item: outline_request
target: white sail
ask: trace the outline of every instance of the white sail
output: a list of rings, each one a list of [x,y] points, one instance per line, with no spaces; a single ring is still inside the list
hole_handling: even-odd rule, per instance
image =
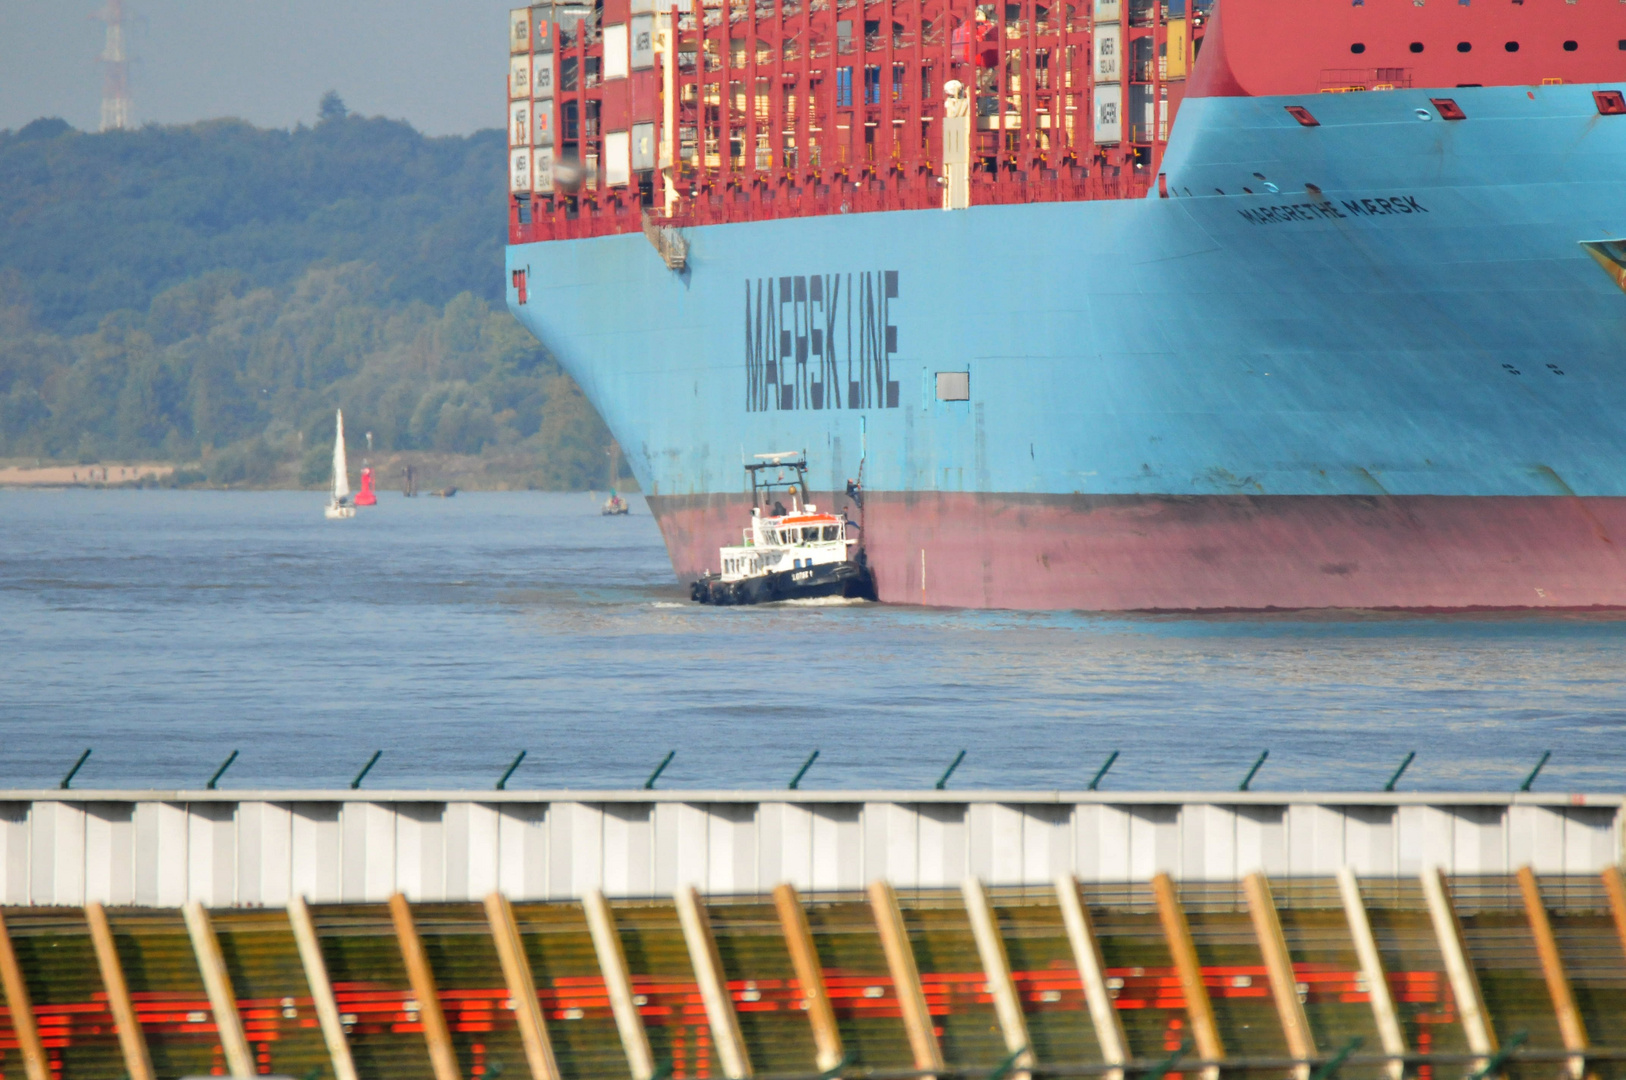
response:
[[[333,459],[332,497],[335,502],[347,499],[351,493],[348,480],[347,459],[344,438],[342,410],[337,412],[337,428]]]

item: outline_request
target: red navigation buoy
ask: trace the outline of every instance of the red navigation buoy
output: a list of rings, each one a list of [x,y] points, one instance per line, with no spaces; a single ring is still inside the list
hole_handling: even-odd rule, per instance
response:
[[[354,506],[372,506],[377,504],[377,498],[374,489],[373,473],[370,467],[364,467],[360,476],[360,489],[354,498]]]

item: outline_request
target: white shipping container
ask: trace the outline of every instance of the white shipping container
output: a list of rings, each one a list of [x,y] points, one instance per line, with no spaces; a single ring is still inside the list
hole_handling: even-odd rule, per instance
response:
[[[531,14],[531,8],[511,9],[510,18],[510,47],[511,53],[530,52]]]
[[[624,24],[603,26],[603,79],[627,78],[629,68],[629,41],[628,26]]]
[[[655,125],[651,122],[634,124],[631,129],[631,167],[634,172],[653,170],[656,166]]]
[[[1094,39],[1095,62],[1094,69],[1094,79],[1096,83],[1108,82],[1115,83],[1122,79],[1122,28],[1115,24],[1095,26]]]
[[[533,152],[528,149],[513,149],[510,153],[510,189],[512,194],[522,194],[530,192],[532,187],[532,177],[531,168]]]
[[[1098,84],[1094,89],[1094,142],[1098,144],[1113,144],[1122,141],[1122,129],[1121,106],[1122,102],[1121,87],[1115,84]]]
[[[612,187],[628,185],[630,178],[630,141],[628,131],[606,133],[604,137],[604,153],[603,168],[606,186]]]
[[[533,166],[532,171],[533,189],[536,193],[551,194],[554,188],[553,169],[553,150],[549,148],[540,148],[533,151]]]
[[[531,102],[531,145],[535,147],[551,147],[554,143],[554,106],[552,100],[544,99]]]
[[[511,57],[511,66],[509,84],[509,95],[511,99],[526,98],[531,97],[531,58],[527,55],[516,55]]]
[[[531,96],[538,98],[552,98],[554,91],[554,54],[550,52],[542,52],[532,55]]]
[[[1093,20],[1098,25],[1105,22],[1115,23],[1121,22],[1121,15],[1120,0],[1094,0],[1094,7]]]
[[[510,103],[509,136],[510,148],[531,146],[531,102],[526,99]]]
[[[653,14],[656,10],[656,5],[654,0],[630,0],[630,11],[632,15],[647,14]],[[687,10],[687,5],[683,4],[684,9]],[[669,3],[663,7],[671,7]]]
[[[654,32],[654,17],[650,15],[634,15],[631,20],[631,69],[638,70],[653,68],[655,61]]]

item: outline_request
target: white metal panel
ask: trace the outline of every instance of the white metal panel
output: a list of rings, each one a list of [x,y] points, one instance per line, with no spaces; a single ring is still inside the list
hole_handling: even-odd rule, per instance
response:
[[[290,806],[290,890],[314,902],[333,902],[343,899],[346,857],[340,804],[302,802]]]
[[[1276,877],[1302,872],[1290,852],[1290,832],[1298,827],[1296,822],[1290,823],[1288,807],[1242,805],[1234,807],[1235,857],[1232,874],[1238,877],[1257,870]],[[1336,845],[1334,849],[1342,856],[1342,816],[1334,811],[1327,826]],[[1339,862],[1326,872],[1331,874]]]
[[[269,802],[244,803],[238,814],[238,838],[239,860],[238,903],[284,906],[292,893],[292,830],[293,814],[287,805]]]
[[[0,902],[10,905],[27,903],[30,895],[30,817],[32,806],[29,802],[0,802],[0,872],[5,876],[0,885]]]
[[[662,803],[655,806],[655,867],[656,893],[669,896],[682,886],[704,887],[708,871],[707,859],[709,854],[708,821],[703,807],[687,803]]]
[[[1116,144],[1122,141],[1122,119],[1121,112],[1122,98],[1121,87],[1114,83],[1099,83],[1093,89],[1093,141],[1098,144]]]
[[[396,820],[395,805],[387,803],[346,803],[342,810],[344,879],[343,898],[347,901],[384,901],[397,889]]]
[[[1179,868],[1175,876],[1190,880],[1220,880],[1234,877],[1236,864],[1236,815],[1232,807],[1209,804],[1184,807],[1179,816],[1180,854]]]
[[[1416,876],[1427,866],[1441,866],[1451,871],[1454,848],[1453,819],[1448,811],[1435,806],[1412,804],[1399,807],[1396,824],[1396,838],[1398,854],[1396,873],[1400,876]]]
[[[780,852],[778,879],[792,883],[798,890],[807,891],[815,889],[814,870],[814,831],[815,813],[813,807],[797,804],[782,804],[779,837]]]
[[[188,817],[184,805],[159,801],[138,803],[134,811],[136,904],[144,906],[178,907],[187,900],[188,868]]]
[[[863,876],[864,841],[861,806],[853,804],[822,804],[812,808],[813,866],[813,889],[821,891],[848,890],[860,888],[865,884]]]
[[[968,808],[962,804],[920,804],[916,809],[917,816],[919,877],[922,884],[944,887],[964,880],[968,873]]]
[[[1496,806],[1463,806],[1453,812],[1453,848],[1451,861],[1445,865],[1452,866],[1452,872],[1461,874],[1500,873],[1508,871],[1506,835],[1504,824],[1505,808]]]
[[[1132,872],[1132,816],[1126,807],[1107,804],[1081,804],[1076,808],[1077,850],[1075,864],[1080,881],[1128,881]]]
[[[1356,873],[1366,876],[1392,876],[1397,874],[1396,823],[1396,808],[1388,806],[1346,806],[1342,808],[1345,833],[1345,852],[1347,863]]]
[[[85,813],[84,804],[54,801],[37,803],[33,816],[32,903],[76,905],[84,903]]]
[[[605,182],[608,186],[623,186],[630,182],[630,136],[628,131],[608,132],[604,135],[603,151],[604,155],[603,162]]]
[[[863,845],[862,880],[866,884],[883,878],[902,888],[915,888],[918,881],[918,816],[913,805],[886,802],[864,804],[862,811]]]
[[[1172,805],[1137,805],[1129,808],[1129,836],[1130,864],[1128,878],[1132,880],[1148,880],[1160,872],[1178,874],[1180,870],[1180,808]]]
[[[455,832],[451,812],[465,805],[448,803],[447,828],[447,897],[473,899],[485,896],[499,889],[500,843],[500,816],[498,806],[482,803],[467,804],[464,816],[457,820]]]
[[[134,903],[133,806],[127,803],[95,803],[86,805],[85,832],[85,900],[102,902],[109,905],[128,905]]]
[[[187,864],[187,900],[196,900],[208,907],[229,906],[236,901],[235,890],[238,853],[236,847],[236,805],[228,803],[194,803],[187,806],[188,851]]]
[[[997,804],[979,804],[970,808],[968,818],[973,840],[973,874],[991,885],[1021,884],[1024,862],[1023,847],[1025,816],[1019,806]]]
[[[511,66],[509,80],[509,99],[527,98],[531,97],[531,58],[526,55],[513,55],[511,59]]]
[[[1561,808],[1552,808],[1541,806],[1516,806],[1508,808],[1507,821],[1507,842],[1509,863],[1515,868],[1528,865],[1537,873],[1561,873],[1566,863],[1565,838],[1566,820]]]
[[[401,803],[394,806],[395,842],[396,854],[393,887],[413,902],[430,902],[446,899],[445,882],[445,803]]]
[[[723,894],[759,891],[762,887],[757,875],[757,840],[756,807],[749,804],[718,803],[705,806],[708,834],[706,891]]]
[[[1094,72],[1098,90],[1103,89],[1102,84],[1118,84],[1123,77],[1124,66],[1122,30],[1117,24],[1097,25],[1093,34],[1094,54]]]
[[[609,896],[648,896],[654,894],[654,843],[653,804],[605,804],[603,821],[605,853],[602,890]]]
[[[607,25],[602,27],[603,61],[602,73],[605,80],[628,77],[630,61],[630,43],[629,28],[626,23]]]
[[[539,52],[533,56],[531,77],[532,95],[533,99],[551,99],[554,94],[554,52]]]
[[[1596,873],[1599,867],[1617,863],[1620,857],[1617,835],[1616,815],[1612,811],[1602,808],[1569,807],[1561,811],[1564,821],[1563,872],[1581,874]]]
[[[499,887],[512,900],[546,899],[550,897],[548,826],[549,807],[545,804],[535,805],[517,805],[505,804],[498,809],[499,848],[500,854]]]
[[[579,897],[592,888],[602,889],[603,809],[601,805],[578,802],[561,802],[553,807],[548,818],[549,870],[549,895],[553,898]]]

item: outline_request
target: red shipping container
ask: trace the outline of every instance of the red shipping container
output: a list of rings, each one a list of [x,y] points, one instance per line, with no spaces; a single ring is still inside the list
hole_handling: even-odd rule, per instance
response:
[[[609,25],[628,22],[630,18],[630,0],[604,0],[601,21],[602,25]]]
[[[625,79],[616,79],[603,81],[600,109],[600,130],[605,131],[626,131],[630,125],[629,104],[629,84],[631,80]]]
[[[660,120],[660,83],[658,69],[632,70],[629,80],[631,87],[631,118],[633,122]]]

